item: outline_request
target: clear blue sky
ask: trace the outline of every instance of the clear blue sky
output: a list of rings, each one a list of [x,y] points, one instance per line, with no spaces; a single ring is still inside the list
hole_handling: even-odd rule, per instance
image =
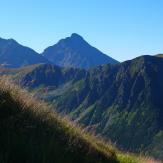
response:
[[[120,61],[122,61],[133,58],[140,55],[160,53],[163,52],[163,0],[0,0],[0,37],[5,38],[13,38],[22,44],[30,47],[39,52],[42,52],[47,46],[55,44],[60,39],[68,36],[72,33],[77,33],[81,35],[92,45],[96,47],[105,53]]]

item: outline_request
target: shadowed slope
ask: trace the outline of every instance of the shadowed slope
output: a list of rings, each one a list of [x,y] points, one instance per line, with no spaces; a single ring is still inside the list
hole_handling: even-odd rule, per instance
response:
[[[65,67],[69,67],[88,68],[97,66],[97,65],[109,63],[112,64],[116,64],[119,62],[101,52],[97,49],[88,44],[82,37],[75,33],[71,35],[72,36],[61,40],[56,44],[45,49],[43,53],[42,53],[45,57],[56,65],[62,66]]]
[[[2,65],[4,67],[15,68],[24,66],[29,65],[41,63],[51,63],[48,60],[33,50],[27,47],[21,45],[14,40],[12,39],[4,39],[0,38],[0,65]]]
[[[144,56],[116,65],[105,65],[94,68],[87,71],[86,70],[64,69],[55,68],[52,66],[41,65],[38,69],[35,69],[20,79],[22,85],[27,86],[41,98],[47,101],[54,106],[59,113],[69,115],[74,120],[78,122],[91,131],[101,135],[117,143],[120,148],[131,151],[140,152],[145,152],[157,158],[163,159],[162,143],[163,133],[163,118],[162,120],[163,112],[163,102],[161,98],[163,97],[163,59],[158,57],[147,56]],[[50,77],[53,78],[52,83],[49,84]],[[43,78],[40,82],[40,71]],[[77,73],[81,77],[79,78],[75,78]],[[56,74],[61,71],[61,77]],[[69,72],[73,72],[69,79]],[[66,80],[63,80],[65,76],[67,76]]]
[[[53,162],[60,163],[106,163],[112,163],[117,162],[115,158],[114,152],[108,151],[110,150],[105,151],[102,147],[94,142],[90,142],[89,137],[82,135],[77,129],[70,127],[69,123],[66,122],[57,117],[56,115],[48,110],[46,105],[37,101],[33,97],[28,95],[23,91],[9,83],[5,80],[1,80],[0,83],[0,147],[0,162],[7,163],[11,163],[15,162],[20,163],[55,163]]]

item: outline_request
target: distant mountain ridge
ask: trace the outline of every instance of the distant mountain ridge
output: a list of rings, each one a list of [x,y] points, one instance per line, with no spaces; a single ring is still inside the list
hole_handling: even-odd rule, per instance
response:
[[[65,39],[60,40],[56,45],[46,48],[42,54],[43,55],[39,54],[30,48],[24,46],[19,44],[19,43],[12,39],[4,39],[0,38],[0,66],[11,68],[16,68],[30,65],[34,64],[45,63],[51,63],[64,67],[88,68],[97,66],[98,65],[107,63],[114,64],[118,63],[119,62],[106,55],[101,52],[95,48],[89,45],[82,37],[77,34],[72,34],[72,36]]]
[[[1,66],[11,68],[15,68],[24,66],[29,65],[40,63],[51,63],[48,60],[33,50],[27,47],[21,45],[14,40],[12,39],[4,39],[0,38],[0,62]]]
[[[158,54],[155,56],[162,58],[163,58],[163,54]]]
[[[57,65],[64,67],[68,67],[85,68],[89,68],[94,67],[101,64],[108,64],[106,63],[115,64],[119,62],[114,59],[101,52],[97,49],[88,44],[81,36],[75,33],[74,32],[71,36],[64,39],[62,39],[56,44],[45,49],[43,53],[41,54],[45,57],[50,61]]]

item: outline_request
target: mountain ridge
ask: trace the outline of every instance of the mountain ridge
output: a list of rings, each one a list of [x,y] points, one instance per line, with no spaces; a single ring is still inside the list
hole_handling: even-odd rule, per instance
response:
[[[108,64],[99,66],[87,70],[67,69],[55,70],[51,67],[48,71],[50,73],[45,73],[44,79],[40,82],[37,76],[38,72],[35,70],[29,74],[30,78],[26,75],[22,78],[18,75],[16,78],[21,79],[22,85],[27,87],[34,91],[38,97],[48,102],[61,114],[68,115],[75,121],[87,128],[90,131],[116,142],[120,148],[135,152],[145,152],[157,158],[163,159],[162,156],[160,141],[163,136],[163,123],[162,119],[163,113],[162,109],[163,103],[161,99],[163,90],[162,81],[163,83],[163,72],[162,68],[163,64],[163,59],[158,57],[150,56],[143,56],[119,64],[113,65]],[[45,80],[48,76],[53,69],[54,80],[60,80],[64,82],[57,85],[53,82],[50,86]],[[65,81],[58,76],[54,77],[58,72],[62,72],[62,76],[70,72],[74,72],[71,78],[67,77]],[[40,71],[45,72],[46,66],[43,65]],[[76,77],[75,73],[78,74],[81,78]],[[35,85],[35,83],[40,83],[40,84]],[[32,80],[33,84],[30,84]]]
[[[93,67],[97,65],[102,64],[108,63],[115,64],[119,62],[117,61],[103,53],[94,47],[90,45],[79,35],[75,33],[74,33],[69,37],[67,37],[64,39],[59,40],[58,43],[45,49],[44,52],[40,54],[28,47],[22,45],[13,39],[6,39],[0,38],[0,62],[1,66],[11,68],[16,68],[30,65],[40,63],[52,63],[59,66],[64,67],[86,68]]]
[[[16,41],[13,39],[4,39],[0,38],[0,62],[1,66],[11,68],[15,68],[38,63],[50,63],[47,59],[43,57],[32,49],[28,47],[24,46],[20,44]]]
[[[45,57],[55,64],[63,67],[67,67],[84,68],[88,68],[96,66],[100,64],[104,64],[108,63],[115,64],[119,62],[117,61],[103,53],[94,47],[90,45],[79,35],[75,33],[74,33],[69,37],[64,38],[66,39],[62,39],[52,46],[46,48],[42,54]]]

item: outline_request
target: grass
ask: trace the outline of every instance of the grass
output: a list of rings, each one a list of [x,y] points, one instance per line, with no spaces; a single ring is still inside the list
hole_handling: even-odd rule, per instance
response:
[[[69,123],[64,120],[60,118],[53,112],[51,112],[46,104],[37,100],[33,96],[29,96],[27,92],[12,84],[8,83],[6,79],[2,79],[0,83],[0,145],[0,162],[8,163],[13,162],[39,162],[39,163],[43,162],[72,163],[79,162],[91,163],[95,162],[100,163],[117,162],[116,157],[113,151],[106,151],[97,145],[96,142],[91,142],[88,136],[80,133],[79,129],[72,127]]]
[[[1,77],[0,84],[0,152],[0,163],[44,163],[111,163],[148,163],[149,159],[145,159],[129,154],[122,153],[118,151],[115,147],[97,138],[86,133],[75,125],[72,124],[67,120],[60,118],[56,113],[52,112],[50,108],[47,104],[40,101],[33,96],[13,84],[7,79]]]

